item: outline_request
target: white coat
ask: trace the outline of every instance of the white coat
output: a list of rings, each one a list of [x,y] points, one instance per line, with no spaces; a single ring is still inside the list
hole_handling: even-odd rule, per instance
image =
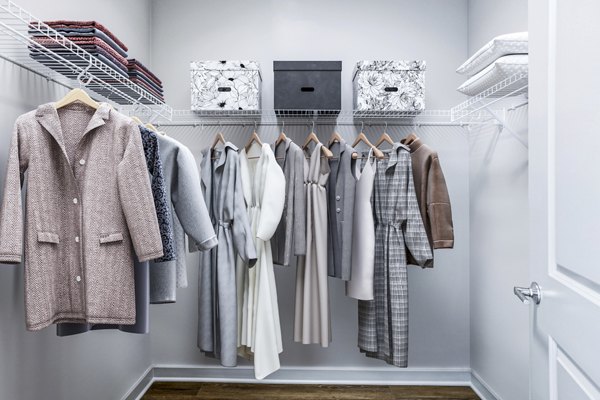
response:
[[[282,216],[285,199],[285,178],[283,172],[277,163],[272,150],[268,144],[263,144],[261,148],[256,144],[250,148],[248,154],[244,148],[240,154],[240,168],[242,185],[258,260],[253,268],[250,268],[238,257],[236,276],[238,308],[238,343],[240,355],[254,358],[255,375],[256,379],[262,379],[280,368],[279,355],[282,351],[282,341],[270,239],[274,234]]]

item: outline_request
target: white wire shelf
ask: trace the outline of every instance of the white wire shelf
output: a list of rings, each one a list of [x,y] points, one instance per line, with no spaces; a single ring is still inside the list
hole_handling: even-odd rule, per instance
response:
[[[419,113],[407,112],[384,112],[370,113],[351,111],[329,110],[251,110],[229,111],[203,111],[199,112],[187,110],[173,110],[171,120],[160,119],[155,121],[155,125],[170,126],[181,126],[246,125],[256,123],[262,125],[276,125],[285,123],[287,125],[314,123],[331,125],[336,124],[342,125],[353,124],[372,124],[423,125],[465,125],[459,122],[453,123],[450,119],[450,110],[426,110]],[[144,119],[147,115],[131,110],[130,115],[135,115]]]
[[[517,99],[521,97],[526,97],[528,92],[528,73],[518,73],[511,76],[478,94],[469,98],[450,110],[450,114],[451,121],[461,121],[470,122],[474,120],[480,121],[483,115],[487,115],[488,119],[491,117],[496,119],[497,111],[492,110],[491,106],[502,100],[509,99]],[[519,106],[526,103],[521,98]],[[513,105],[508,109],[513,109],[517,107]]]
[[[172,117],[172,109],[165,102],[97,58],[56,31],[10,0],[0,0],[0,57],[38,75],[69,88],[84,87],[90,90],[92,96],[99,100],[109,102],[118,109],[123,105],[130,105],[150,116],[168,120]],[[52,44],[52,49],[41,45],[32,38],[32,34]]]

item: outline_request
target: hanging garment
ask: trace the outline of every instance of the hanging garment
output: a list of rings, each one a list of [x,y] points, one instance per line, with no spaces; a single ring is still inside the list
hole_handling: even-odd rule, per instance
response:
[[[420,265],[424,265],[432,256],[419,210],[414,188],[410,156],[408,147],[395,143],[389,159],[377,160],[375,179],[373,191],[373,203],[375,219],[375,260],[374,283],[374,301],[359,301],[359,348],[368,356],[378,358],[398,367],[406,367],[408,351],[408,294],[406,256],[405,249],[408,248]]]
[[[328,275],[347,281],[351,276],[351,257],[355,191],[356,179],[353,173],[355,162],[351,155],[356,151],[349,145],[345,141],[332,143],[330,149],[334,155],[329,161],[330,173],[327,185],[328,235],[327,243],[328,259]]]
[[[315,147],[310,156],[310,163],[305,160],[305,183],[307,195],[307,210],[306,214],[307,222],[307,248],[306,255],[298,257],[296,280],[294,340],[306,344],[317,343],[327,348],[331,340],[330,311],[328,292],[327,261],[327,196],[325,187],[329,174],[329,164],[321,159],[321,145],[319,142]]]
[[[276,145],[274,151],[277,162],[284,172],[286,185],[285,192],[285,203],[282,218],[276,231],[271,240],[271,245],[273,253],[273,262],[280,265],[289,266],[292,256],[306,255],[306,191],[304,185],[304,167],[305,159],[303,150],[288,138]]]
[[[134,268],[134,249],[140,262],[163,256],[161,238],[139,130],[129,118],[112,110],[108,104],[102,102],[96,110],[77,102],[58,109],[51,102],[17,118],[9,153],[3,203],[0,209],[0,263],[21,263],[23,247],[23,213],[21,207],[21,186],[23,174],[28,171],[25,229],[25,270],[26,324],[28,330],[38,330],[56,322],[69,322],[111,324],[135,324]]]
[[[239,256],[248,267],[254,267],[257,256],[249,223],[241,181],[239,155],[235,146],[227,141],[222,150],[206,149],[202,151],[201,168],[202,188],[218,239],[218,246],[210,251],[201,253],[198,276],[199,293],[198,348],[209,356],[219,358],[223,366],[233,367],[237,364],[237,339],[238,333],[237,320],[236,277],[236,257]],[[213,152],[215,158],[210,157]]]
[[[373,300],[373,282],[375,251],[375,231],[371,198],[376,168],[371,149],[365,161],[361,171],[359,163],[356,163],[356,173],[357,179],[354,206],[353,231],[353,243],[351,251],[351,260],[352,270],[351,279],[346,282],[346,295],[359,300]]]
[[[199,172],[193,155],[187,147],[175,140],[165,135],[157,134],[165,181],[166,195],[170,202],[169,206],[172,218],[176,260],[172,261],[159,260],[150,264],[150,303],[167,303],[176,301],[176,288],[188,286],[187,277],[185,233],[194,242],[195,250],[207,250],[217,245],[217,240],[201,188]]]
[[[421,214],[427,234],[429,243],[432,249],[453,248],[454,242],[454,237],[451,206],[448,192],[444,176],[437,153],[419,139],[416,134],[412,133],[400,142],[410,148],[415,188]],[[411,253],[408,253],[408,264],[418,265]],[[433,267],[433,259],[424,266]]]
[[[156,260],[163,261],[170,261],[175,260],[175,251],[173,241],[173,233],[172,218],[170,210],[170,204],[167,199],[162,165],[158,141],[156,133],[142,126],[139,126],[147,167],[151,182],[151,186],[163,247],[163,256]],[[125,332],[143,334],[149,332],[149,262],[134,262],[134,274],[136,321],[135,325],[114,325],[66,323],[57,323],[57,336],[67,336],[86,332],[90,330],[105,329],[118,329]]]
[[[285,180],[283,172],[277,163],[269,144],[264,144],[260,147],[252,146],[247,154],[246,149],[242,149],[240,156],[240,165],[243,190],[257,254],[257,260],[254,268],[249,268],[242,259],[238,258],[236,274],[238,307],[238,344],[241,355],[254,360],[255,374],[256,379],[262,379],[280,368],[279,353],[283,351],[276,288],[270,240],[280,221],[285,201]]]

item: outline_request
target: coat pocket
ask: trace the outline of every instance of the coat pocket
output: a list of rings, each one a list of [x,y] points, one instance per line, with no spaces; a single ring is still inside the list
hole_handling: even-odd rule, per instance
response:
[[[117,232],[116,233],[104,234],[101,235],[99,240],[101,244],[111,243],[115,242],[119,242],[123,241],[123,237],[121,232]]]
[[[37,238],[38,242],[51,243],[56,244],[60,243],[58,234],[50,232],[44,232],[38,231],[37,234]]]

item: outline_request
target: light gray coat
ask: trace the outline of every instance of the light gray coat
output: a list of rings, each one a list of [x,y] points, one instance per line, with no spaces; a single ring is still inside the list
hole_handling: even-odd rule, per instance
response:
[[[328,275],[347,281],[351,279],[351,257],[355,191],[356,183],[356,178],[353,173],[355,160],[351,157],[355,150],[344,141],[340,142],[335,142],[330,146],[333,156],[329,162],[330,168],[330,173],[327,185],[328,207]]]
[[[200,255],[199,276],[199,293],[198,304],[199,308],[198,347],[209,356],[219,358],[223,366],[235,366],[237,362],[237,311],[236,288],[236,255],[251,268],[256,263],[257,255],[247,213],[240,173],[240,159],[235,146],[228,142],[221,150],[213,150],[215,159],[211,159],[211,148],[202,151],[201,168],[202,189],[218,239],[218,246],[212,250],[204,252]]]
[[[17,119],[10,147],[3,201],[0,210],[0,263],[20,263],[25,246],[25,297],[27,330],[38,330],[56,322],[72,322],[100,324],[135,324],[134,266],[134,250],[141,262],[163,256],[162,243],[139,129],[131,119],[112,110],[108,104],[102,102],[97,110],[76,102],[57,110],[53,103],[47,103]],[[28,171],[27,187],[26,218],[22,217],[21,186],[23,174]],[[25,218],[25,243],[23,247],[23,223]]]
[[[288,138],[274,147],[274,152],[277,162],[284,172],[286,185],[284,209],[282,217],[275,233],[271,240],[273,263],[285,266],[290,264],[291,256],[306,255],[306,191],[304,185],[304,169],[305,159],[303,150]]]
[[[185,238],[186,233],[196,249],[207,250],[217,245],[217,240],[205,202],[200,184],[200,175],[193,155],[188,148],[174,139],[164,135],[157,135],[159,144],[167,197],[170,201],[172,206],[171,214],[173,218],[173,235],[175,244],[176,260],[164,262],[152,262],[150,266],[150,303],[167,303],[176,301],[176,287],[187,287],[186,249]]]

